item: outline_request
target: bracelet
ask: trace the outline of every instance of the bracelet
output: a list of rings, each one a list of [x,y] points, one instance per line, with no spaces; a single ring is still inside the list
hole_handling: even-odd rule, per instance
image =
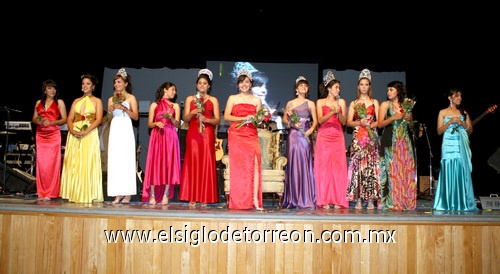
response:
[[[465,128],[466,132],[469,128],[469,125],[467,125],[467,128]]]

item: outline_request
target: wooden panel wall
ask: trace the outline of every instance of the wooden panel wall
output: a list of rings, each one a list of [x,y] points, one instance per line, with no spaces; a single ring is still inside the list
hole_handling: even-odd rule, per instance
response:
[[[500,273],[500,223],[451,223],[447,222],[435,223],[413,222],[389,223],[368,221],[356,222],[351,221],[249,220],[158,218],[144,217],[131,217],[77,214],[10,212],[0,212],[0,273],[237,273],[489,273]],[[246,227],[250,230],[299,230],[312,230],[318,236],[322,230],[359,230],[366,239],[368,230],[395,230],[394,243],[306,243],[302,241],[298,243],[249,243],[221,242],[201,244],[197,247],[186,243],[141,243],[136,239],[131,243],[107,243],[104,230],[153,230],[155,234],[161,230],[170,230],[171,225],[174,230],[188,231],[205,228],[209,230],[222,231],[228,227],[242,231]]]

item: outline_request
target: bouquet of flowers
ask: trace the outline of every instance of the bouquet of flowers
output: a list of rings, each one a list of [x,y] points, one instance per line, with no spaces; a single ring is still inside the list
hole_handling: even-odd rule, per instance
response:
[[[198,92],[195,97],[195,106],[203,112],[205,110],[204,105],[204,97],[202,97]],[[199,122],[199,130],[200,134],[202,132],[204,127],[205,127],[200,117],[201,115],[199,112],[197,115],[197,118]]]
[[[367,114],[367,110],[365,104],[363,103],[357,103],[354,107],[356,114],[362,119],[364,119],[369,118]],[[364,126],[366,129],[371,140],[372,139],[373,141],[374,137],[372,130],[370,126]]]
[[[113,104],[116,103],[121,104],[125,101],[125,97],[121,92],[117,92],[115,91],[113,95],[112,100]],[[111,119],[112,117],[112,112],[109,110],[107,113],[108,119]]]
[[[405,113],[410,114],[416,102],[415,99],[405,98],[403,101],[402,108],[404,112]]]
[[[300,116],[299,118],[297,111],[294,109],[290,109],[292,110],[287,111],[287,114],[288,118],[291,123],[299,123],[300,121]],[[305,132],[303,128],[301,127],[299,130],[305,138],[306,139],[308,143],[310,143],[310,139],[305,136]]]
[[[402,110],[400,111],[405,114],[409,114],[411,113],[414,106],[416,102],[416,100],[415,99],[405,98],[401,106]],[[403,123],[406,123],[409,122],[405,119],[403,119]]]
[[[112,102],[115,103],[121,104],[122,103],[125,101],[125,96],[120,92],[115,92],[112,98]]]
[[[251,123],[255,126],[256,126],[263,122],[268,122],[271,118],[271,113],[269,109],[267,107],[263,106],[258,110],[252,119],[246,120],[239,123],[236,127],[237,128],[239,128],[247,124]]]

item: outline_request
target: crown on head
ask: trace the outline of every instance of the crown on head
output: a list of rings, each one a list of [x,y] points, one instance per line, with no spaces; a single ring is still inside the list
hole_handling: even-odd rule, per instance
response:
[[[367,78],[371,83],[371,74],[370,70],[366,69],[363,69],[360,74],[359,77],[358,81],[359,80],[363,78]]]
[[[213,76],[212,72],[208,69],[204,68],[206,69],[201,69],[198,73],[198,78],[201,74],[205,74],[208,75],[209,79],[212,80]]]
[[[295,83],[296,81],[296,85],[299,81],[307,81],[307,80],[304,76],[300,76],[296,79]]]
[[[323,78],[323,83],[325,87],[333,80],[335,80],[335,77],[332,71],[328,71],[326,75]]]
[[[245,68],[243,68],[239,70],[237,74],[237,78],[238,78],[243,75],[247,76],[250,80],[252,80],[252,76],[251,72],[247,69]]]
[[[127,73],[125,69],[126,68],[120,68],[117,73],[117,75],[120,75],[121,76],[125,79],[127,79]]]

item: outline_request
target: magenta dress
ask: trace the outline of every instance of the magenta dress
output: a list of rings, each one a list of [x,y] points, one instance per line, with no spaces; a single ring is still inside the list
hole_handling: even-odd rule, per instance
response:
[[[60,184],[61,164],[62,160],[61,155],[61,134],[59,126],[55,124],[45,126],[37,124],[36,133],[36,184],[38,197],[43,197],[56,198],[60,197]],[[40,102],[36,109],[38,115],[50,121],[58,120],[60,116],[59,108],[54,100],[46,110]]]
[[[262,207],[262,168],[260,145],[258,137],[258,133],[256,127],[250,123],[239,128],[235,128],[238,123],[232,122],[228,131],[228,150],[230,169],[230,192],[229,209],[254,209],[253,199],[255,166],[256,162],[258,166],[259,186],[258,193],[259,207]],[[232,111],[232,115],[242,117],[249,115],[254,115],[257,111],[254,105],[243,103],[234,105]]]
[[[199,121],[195,116],[190,120],[186,138],[186,147],[182,169],[182,173],[181,177],[182,181],[179,194],[179,200],[192,202],[211,203],[216,203],[219,201],[218,196],[218,186],[216,169],[215,148],[215,138],[214,125],[208,123],[204,123],[204,127],[201,133],[199,131]],[[208,118],[213,118],[213,103],[209,100],[204,101],[204,108],[203,115]],[[191,101],[190,109],[196,109],[194,100]]]
[[[173,198],[174,194],[173,186],[180,184],[181,167],[180,154],[180,145],[176,128],[169,118],[161,117],[168,112],[174,117],[175,111],[171,102],[166,98],[162,98],[158,103],[154,111],[155,116],[154,121],[161,121],[165,124],[164,128],[154,127],[151,131],[146,162],[145,175],[143,184],[142,201],[148,203],[151,193],[151,185],[155,185],[155,198],[157,203],[161,203],[166,185],[170,185],[169,194],[169,198]]]
[[[347,160],[346,156],[344,132],[343,127],[337,115],[332,115],[327,121],[320,125],[317,134],[315,155],[314,162],[314,171],[316,182],[316,205],[319,207],[332,204],[347,208],[349,207],[349,202],[346,195],[347,185]],[[325,105],[321,107],[324,114],[328,113],[331,109]]]
[[[288,164],[286,168],[283,201],[282,208],[304,208],[314,209],[316,200],[315,179],[313,171],[313,147],[311,137],[309,135],[309,143],[302,132],[298,129],[290,127],[286,143]],[[300,122],[303,130],[306,131],[311,128],[311,111],[308,106],[307,101],[295,108],[299,117],[302,118]]]

